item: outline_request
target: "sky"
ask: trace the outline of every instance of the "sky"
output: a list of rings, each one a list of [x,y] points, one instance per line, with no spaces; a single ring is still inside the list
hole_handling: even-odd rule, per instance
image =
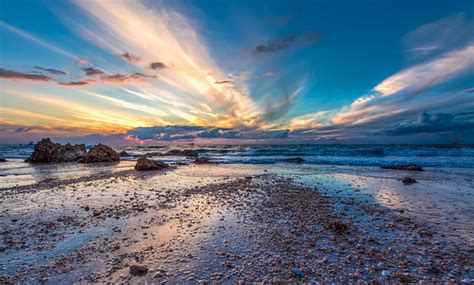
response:
[[[208,0],[193,1],[49,0],[0,0],[0,143],[25,143],[46,137],[65,142],[125,144],[224,143],[474,143],[474,2],[470,0],[351,1],[335,0],[290,1]]]

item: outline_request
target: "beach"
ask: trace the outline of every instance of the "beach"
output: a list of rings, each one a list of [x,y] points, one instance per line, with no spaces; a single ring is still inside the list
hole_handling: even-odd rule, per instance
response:
[[[134,161],[125,160],[114,164],[84,165],[72,163],[38,166],[42,173],[53,173],[54,178],[42,176],[23,184],[7,185],[0,190],[1,249],[2,281],[57,284],[62,283],[118,282],[139,283],[241,284],[255,282],[283,283],[294,282],[396,282],[411,283],[419,281],[469,283],[473,281],[474,225],[473,206],[474,186],[473,169],[426,167],[424,171],[411,171],[384,169],[376,166],[320,165],[300,163],[248,164],[171,164],[170,169],[141,172],[133,170]],[[72,170],[69,175],[55,176],[57,166]],[[407,185],[401,181],[408,176],[417,182]]]

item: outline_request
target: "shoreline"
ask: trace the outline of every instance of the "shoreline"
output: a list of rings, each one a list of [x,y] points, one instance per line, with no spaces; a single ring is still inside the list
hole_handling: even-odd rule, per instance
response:
[[[340,174],[320,173],[313,177],[319,182],[309,181],[295,169],[289,172],[277,165],[252,166],[241,170],[235,165],[189,165],[165,171],[137,172],[130,171],[111,173],[107,175],[61,181],[57,184],[28,186],[31,191],[16,191],[12,189],[1,199],[3,208],[0,219],[6,227],[2,234],[3,262],[7,267],[2,273],[4,280],[55,283],[60,282],[139,282],[198,283],[202,281],[223,283],[252,282],[306,282],[327,281],[344,282],[361,280],[385,282],[451,280],[460,281],[473,279],[472,262],[467,259],[474,249],[471,242],[445,234],[435,227],[416,220],[410,212],[390,207],[366,193],[375,178],[365,177],[366,185],[352,177],[345,177],[346,181],[355,180],[362,190],[349,192],[339,184]],[[145,266],[148,271],[144,276],[130,275],[131,265]],[[387,179],[376,183],[385,184]]]

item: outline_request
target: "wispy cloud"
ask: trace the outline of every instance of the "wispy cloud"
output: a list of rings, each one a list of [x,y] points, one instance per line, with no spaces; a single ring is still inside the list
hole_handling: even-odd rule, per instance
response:
[[[137,62],[141,60],[141,58],[137,56],[133,55],[128,52],[124,52],[126,53],[119,54],[119,57],[129,62]]]
[[[0,68],[0,78],[2,78],[10,80],[22,80],[41,81],[46,82],[50,81],[54,81],[54,79],[48,76],[39,74],[35,74],[19,72],[10,70],[5,70],[7,69]]]
[[[289,36],[276,40],[272,40],[265,44],[260,44],[255,47],[252,51],[253,54],[258,55],[262,54],[273,53],[289,48],[292,44],[307,43],[313,43],[317,41],[322,36],[322,32],[311,32],[313,33],[308,33],[300,35],[293,35]]]
[[[17,35],[32,42],[50,50],[59,54],[69,57],[73,59],[77,59],[79,57],[77,57],[71,53],[61,48],[51,44],[37,37],[36,37],[25,31],[15,27],[7,23],[0,20],[0,27]]]
[[[213,111],[201,110],[213,114],[213,119],[204,117],[192,123],[210,125],[231,126],[240,124],[249,125],[256,124],[259,120],[259,110],[249,95],[245,86],[232,84],[214,84],[220,78],[227,78],[226,73],[221,70],[209,54],[206,45],[200,38],[184,16],[171,9],[167,9],[155,3],[150,3],[118,1],[96,1],[90,2],[76,1],[77,6],[81,7],[95,22],[98,28],[83,28],[86,37],[101,47],[109,49],[111,53],[117,54],[117,47],[126,52],[121,54],[127,58],[131,55],[141,57],[140,61],[129,62],[142,69],[150,69],[150,63],[155,63],[158,58],[160,62],[173,63],[172,68],[167,68],[157,74],[153,84],[141,85],[146,90],[152,90],[159,93],[173,91],[176,102],[196,100],[210,107]]]
[[[46,72],[56,75],[66,75],[67,73],[63,71],[57,69],[47,68],[39,66],[35,66],[36,69]]]
[[[90,76],[101,75],[105,73],[100,69],[92,67],[82,67],[81,69],[84,71],[87,76]]]

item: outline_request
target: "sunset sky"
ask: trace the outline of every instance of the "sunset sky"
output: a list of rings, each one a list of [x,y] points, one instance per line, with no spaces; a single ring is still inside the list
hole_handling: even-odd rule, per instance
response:
[[[117,144],[195,142],[201,143],[300,142],[329,143],[474,143],[474,1],[420,1],[221,1],[102,1],[2,0],[0,4],[0,143],[24,143],[44,137],[65,141],[90,143],[101,142]]]

